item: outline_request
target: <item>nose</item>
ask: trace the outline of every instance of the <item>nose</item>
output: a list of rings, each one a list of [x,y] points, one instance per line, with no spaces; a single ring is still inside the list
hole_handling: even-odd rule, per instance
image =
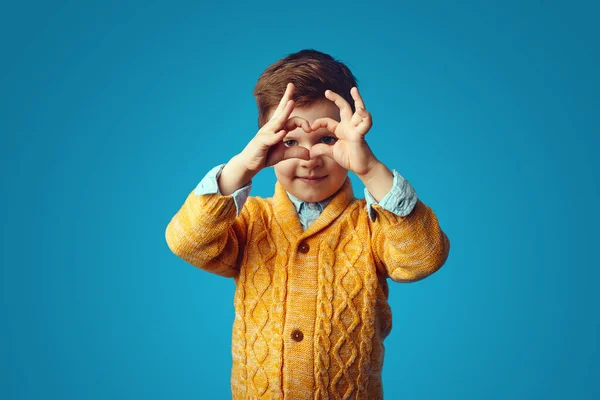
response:
[[[309,169],[313,169],[322,166],[323,163],[322,156],[316,156],[318,157],[312,158],[309,160],[302,160],[301,165],[301,167]]]

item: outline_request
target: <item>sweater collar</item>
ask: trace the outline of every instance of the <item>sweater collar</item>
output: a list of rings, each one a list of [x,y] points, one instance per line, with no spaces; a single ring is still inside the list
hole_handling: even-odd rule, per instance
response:
[[[341,187],[329,200],[323,211],[316,221],[311,224],[306,231],[303,231],[298,215],[296,207],[280,183],[278,181],[275,186],[275,192],[273,198],[274,214],[276,219],[280,225],[287,225],[294,236],[298,239],[305,238],[323,229],[336,219],[346,208],[351,201],[355,199],[350,179],[348,176]]]

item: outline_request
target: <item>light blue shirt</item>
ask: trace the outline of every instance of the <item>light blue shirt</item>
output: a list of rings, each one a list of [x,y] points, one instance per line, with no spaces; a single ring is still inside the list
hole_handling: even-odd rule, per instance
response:
[[[381,202],[377,202],[366,188],[364,190],[367,211],[371,220],[375,221],[375,211],[372,205],[379,205],[384,209],[397,215],[403,217],[410,214],[417,202],[418,198],[416,192],[410,183],[395,170],[392,171],[394,177],[392,187],[388,193],[382,198]],[[299,199],[287,192],[290,199],[295,206],[300,221],[304,230],[306,230],[310,224],[316,220],[327,205],[331,201],[332,197],[319,202],[306,202]],[[221,195],[218,185],[218,180],[225,164],[221,164],[210,170],[200,182],[194,190],[194,195],[217,194]],[[250,193],[252,182],[250,182],[231,194],[235,203],[237,215],[239,215]]]

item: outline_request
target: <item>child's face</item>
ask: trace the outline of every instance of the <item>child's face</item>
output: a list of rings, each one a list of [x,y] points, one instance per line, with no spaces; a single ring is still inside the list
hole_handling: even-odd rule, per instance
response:
[[[335,162],[332,158],[324,156],[318,156],[310,160],[304,160],[295,158],[282,161],[274,166],[276,176],[279,182],[285,190],[303,201],[312,202],[322,201],[337,192],[346,179],[348,171]],[[286,135],[283,140],[286,146],[301,146],[309,150],[314,145],[319,143],[334,144],[336,140],[334,135],[324,127],[307,134],[302,128],[297,128]],[[339,110],[333,102],[326,101],[303,107],[295,107],[290,117],[298,116],[307,120],[310,124],[318,118],[329,117],[338,121],[340,120]]]

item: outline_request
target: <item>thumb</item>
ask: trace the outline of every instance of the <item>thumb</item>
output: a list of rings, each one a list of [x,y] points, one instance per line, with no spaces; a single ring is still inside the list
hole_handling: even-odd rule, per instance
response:
[[[297,158],[307,160],[311,159],[310,158],[310,154],[309,152],[306,148],[298,146],[294,146],[292,147],[286,148],[283,155],[283,159]]]
[[[322,144],[317,144],[311,147],[310,152],[310,158],[314,158],[318,156],[323,155],[328,157],[333,158],[333,146],[321,143]]]

